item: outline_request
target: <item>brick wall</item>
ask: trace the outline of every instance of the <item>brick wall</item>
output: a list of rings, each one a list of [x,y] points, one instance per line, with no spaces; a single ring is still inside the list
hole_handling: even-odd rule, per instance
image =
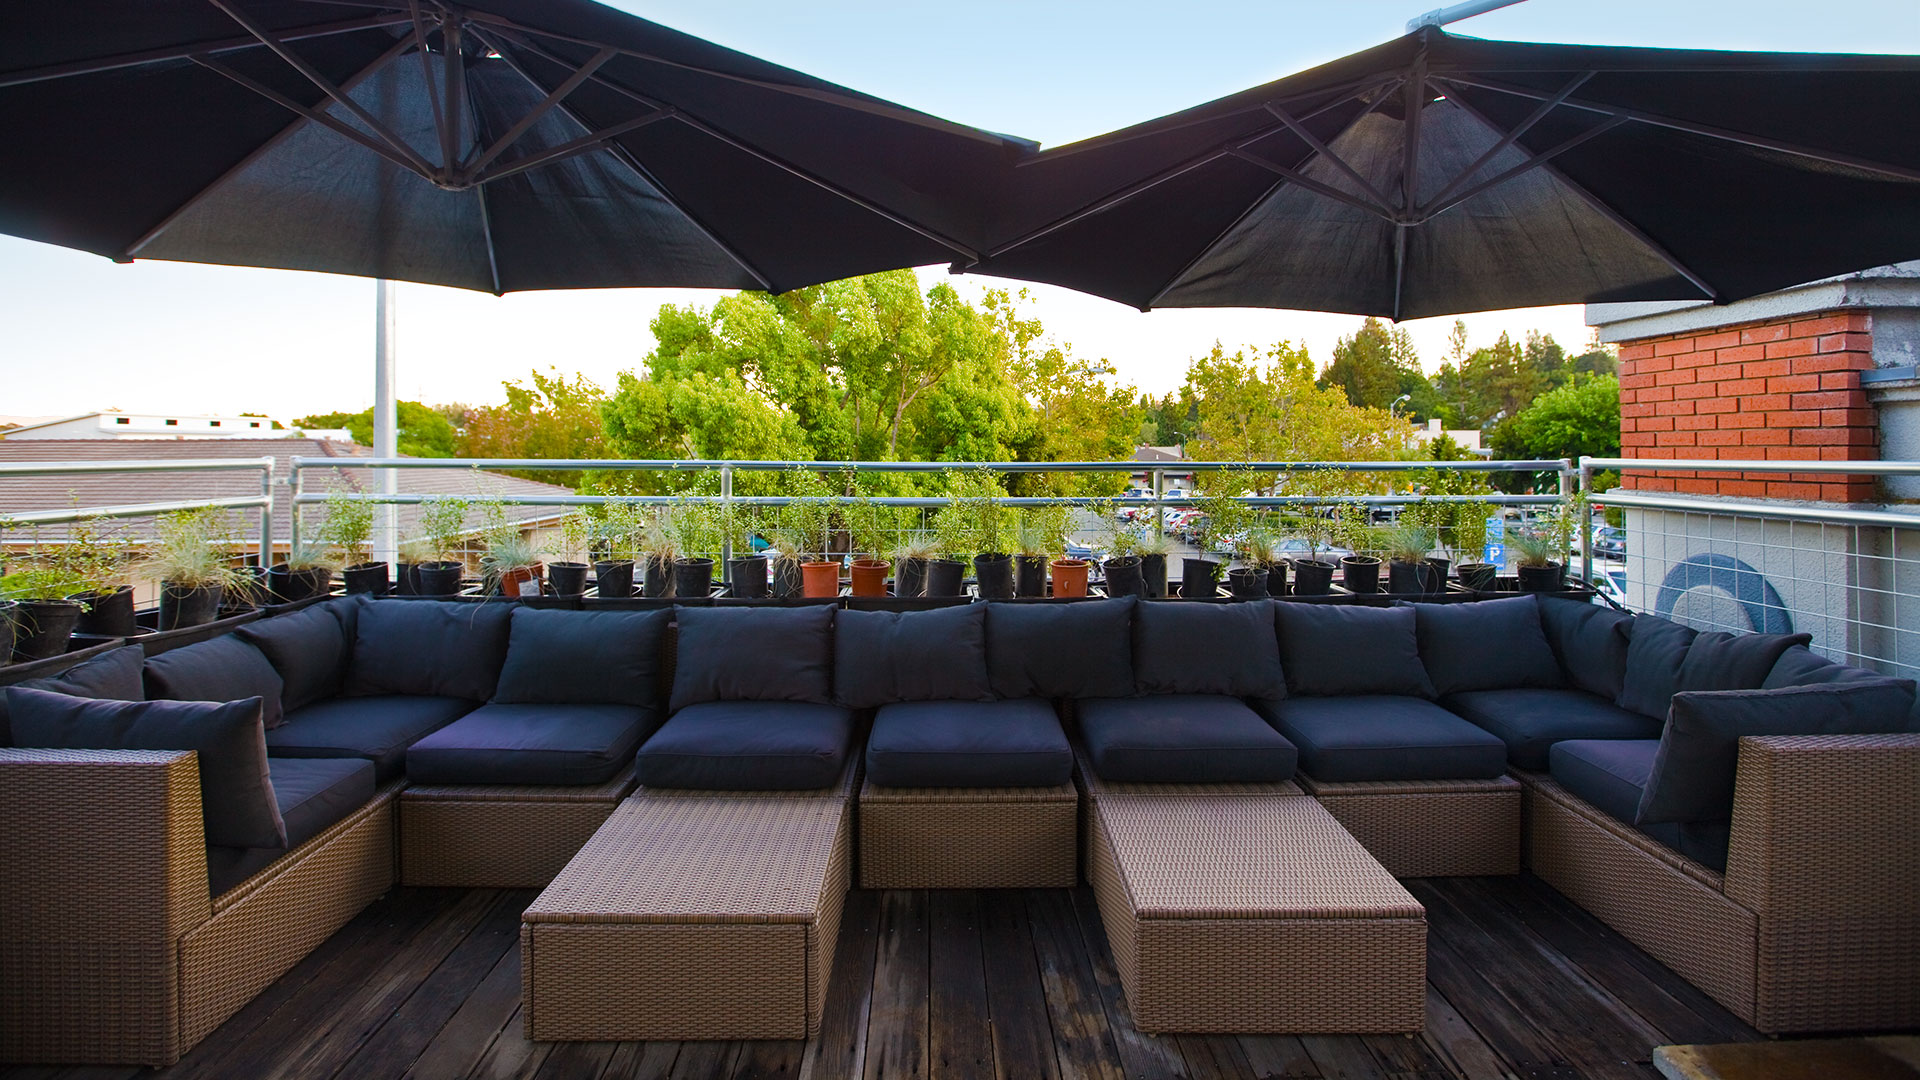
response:
[[[1627,341],[1620,346],[1622,457],[1706,459],[1877,460],[1878,421],[1859,384],[1860,371],[1871,369],[1871,314],[1864,311],[1836,311],[1814,316],[1754,323],[1697,333]],[[1826,473],[1663,472],[1626,473],[1624,488],[1712,495],[1840,501],[1873,501],[1875,478]]]

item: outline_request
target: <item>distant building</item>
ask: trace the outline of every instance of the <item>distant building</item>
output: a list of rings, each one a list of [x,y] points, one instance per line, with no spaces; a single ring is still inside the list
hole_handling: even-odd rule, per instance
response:
[[[1427,421],[1425,427],[1416,427],[1413,437],[1417,443],[1424,445],[1444,435],[1469,452],[1479,453],[1482,449],[1482,431],[1478,429],[1443,429],[1441,419],[1433,418]]]
[[[1186,458],[1184,445],[1160,446],[1138,445],[1132,457],[1134,462],[1152,467],[1184,462]],[[1190,486],[1191,470],[1162,469],[1162,476],[1170,488]],[[1151,468],[1144,468],[1131,474],[1132,485],[1137,488],[1152,488],[1152,473]]]
[[[325,439],[350,442],[349,433],[338,429],[300,429],[267,417],[245,416],[97,411],[30,422],[0,433],[0,439],[15,440],[235,438],[283,437]]]

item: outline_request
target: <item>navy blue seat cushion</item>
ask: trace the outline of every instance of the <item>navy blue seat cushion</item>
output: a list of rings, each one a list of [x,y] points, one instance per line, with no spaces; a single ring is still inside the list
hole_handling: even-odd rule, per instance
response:
[[[1731,820],[1738,739],[1743,736],[1842,735],[1905,732],[1914,703],[1915,685],[1911,680],[1881,679],[1777,689],[1676,693],[1647,788],[1634,820],[1639,824]]]
[[[972,604],[922,611],[841,611],[835,616],[834,687],[838,702],[851,708],[873,708],[897,702],[957,701],[981,702],[994,696],[988,675],[985,621],[987,604]]]
[[[689,706],[709,702],[744,701],[826,703],[832,702],[833,627],[835,611],[830,605],[787,608],[720,607],[706,608],[676,607],[677,642],[670,711],[676,713]]]
[[[210,894],[217,897],[353,813],[372,799],[376,786],[373,764],[361,759],[303,759],[269,758],[267,762],[275,800],[287,830],[287,846],[246,848],[208,845],[207,858]]]
[[[1618,706],[1658,719],[1665,719],[1672,696],[1677,690],[1680,669],[1697,632],[1690,627],[1655,616],[1642,614],[1635,617],[1629,632],[1629,646],[1621,693],[1616,699]]]
[[[1174,783],[1278,783],[1292,778],[1296,763],[1296,748],[1242,701],[1232,697],[1209,695],[1163,695],[1148,697],[1082,700],[1076,706],[1081,737],[1097,775],[1114,782]]]
[[[1760,685],[1760,689],[1779,689],[1794,686],[1873,680],[1883,677],[1874,672],[1833,661],[1813,653],[1806,645],[1794,645],[1784,651]]]
[[[23,746],[74,749],[193,750],[197,755],[207,843],[243,847],[285,847],[287,829],[276,807],[269,772],[258,697],[224,703],[175,701],[122,702],[85,698],[11,686],[5,690],[16,742]]]
[[[1744,690],[1759,689],[1781,656],[1791,647],[1808,645],[1811,634],[1737,634],[1708,630],[1697,635],[1688,649],[1676,677],[1675,692]]]
[[[1564,685],[1561,670],[1542,628],[1539,602],[1532,596],[1448,604],[1414,603],[1419,656],[1438,695],[1467,691],[1519,688],[1556,688]]]
[[[853,726],[853,711],[837,705],[778,701],[723,701],[702,703],[678,711],[642,745],[637,761],[638,780],[647,787],[717,790],[803,790],[825,788],[837,783],[845,767]]]
[[[417,600],[386,600],[365,603],[359,611],[347,686],[348,694],[359,696],[408,695],[456,698],[477,702],[492,698],[507,647],[511,614],[517,605]]]
[[[171,650],[145,660],[143,671],[146,695],[149,700],[230,701],[257,696],[262,699],[262,719],[268,731],[283,723],[282,695],[283,679],[258,648],[230,633],[199,643]]]
[[[20,681],[12,685],[19,688],[41,690],[78,697],[108,700],[139,701],[145,698],[142,676],[143,650],[138,646],[124,646],[91,658],[55,675]],[[14,742],[4,693],[0,693],[0,745],[19,745]]]
[[[1662,721],[1619,707],[1613,701],[1582,690],[1570,689],[1525,689],[1477,691],[1451,695],[1441,701],[1445,707],[1499,738],[1505,745],[1509,761],[1517,768],[1538,771],[1547,769],[1549,749],[1556,742],[1572,739],[1658,739]]]
[[[1550,755],[1550,774],[1563,788],[1624,825],[1632,826],[1636,810],[1653,767],[1659,740],[1651,739],[1622,740],[1569,740],[1555,744]],[[1684,856],[1717,871],[1725,871],[1730,832],[1727,822],[1661,823],[1637,827],[1638,831]]]
[[[911,702],[883,706],[876,715],[866,750],[867,778],[877,785],[896,787],[1047,787],[1066,783],[1072,775],[1072,751],[1051,703],[1041,699],[1014,699],[982,702]]]
[[[418,740],[406,752],[405,772],[411,784],[552,785],[592,785],[607,782],[629,764],[642,741],[658,725],[655,711],[631,705],[579,704],[538,705],[534,704],[486,704]]]
[[[298,709],[310,703],[342,694],[355,640],[359,611],[366,601],[357,596],[326,601],[290,613],[277,615],[237,627],[234,633],[262,651],[283,680],[282,703],[286,710]]]
[[[1310,695],[1405,695],[1432,699],[1437,695],[1419,654],[1416,615],[1412,606],[1380,608],[1358,606],[1280,603],[1274,605],[1281,663],[1291,693]]]
[[[474,709],[478,703],[460,698],[407,695],[326,699],[287,713],[287,722],[267,735],[266,742],[269,756],[299,758],[363,758],[374,762],[377,780],[382,784],[403,774],[407,749],[418,740]]]
[[[1144,604],[1137,609],[1133,623],[1133,666],[1137,691],[1146,694],[1189,694],[1274,697],[1285,696],[1286,685],[1279,657],[1271,602],[1263,600],[1230,604]]]
[[[1124,697],[1134,693],[1131,628],[1138,601],[1126,598],[1063,604],[988,603],[986,628],[989,676],[994,693],[1002,699]]]
[[[606,610],[584,611],[533,608],[516,605],[511,615],[507,650],[492,700],[504,704],[602,704],[658,708],[662,675],[662,644],[672,614],[664,609],[645,611]]]
[[[1278,701],[1256,701],[1255,706],[1299,751],[1299,768],[1307,775],[1325,782],[1485,779],[1503,776],[1507,763],[1506,746],[1498,737],[1421,698],[1393,695],[1359,695],[1332,697],[1294,697]]]
[[[1575,599],[1538,594],[1538,604],[1542,628],[1568,685],[1614,702],[1619,697],[1623,684],[1633,615],[1602,605]]]

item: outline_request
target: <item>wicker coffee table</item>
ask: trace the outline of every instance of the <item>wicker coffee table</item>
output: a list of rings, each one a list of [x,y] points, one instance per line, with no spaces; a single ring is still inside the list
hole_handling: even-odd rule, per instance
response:
[[[801,1039],[817,1032],[849,877],[850,809],[846,789],[807,797],[744,794],[676,797],[642,791],[622,804],[522,915],[523,1013],[527,1037],[536,1040]]]
[[[1423,908],[1316,800],[1294,796],[1106,794],[1090,799],[1090,878],[1136,1028],[1146,1032],[1314,1033],[1414,1032],[1424,1025],[1426,928]]]

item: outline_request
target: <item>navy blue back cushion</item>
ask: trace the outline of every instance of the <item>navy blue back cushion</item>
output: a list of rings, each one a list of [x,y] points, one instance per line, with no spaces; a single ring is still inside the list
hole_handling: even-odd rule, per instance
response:
[[[1281,663],[1291,693],[1313,695],[1405,695],[1431,699],[1438,695],[1419,654],[1415,612],[1412,605],[1386,608],[1282,602],[1274,604]]]
[[[987,604],[973,604],[922,611],[840,611],[835,620],[835,694],[841,704],[851,708],[872,708],[899,702],[952,701],[985,701],[993,696],[988,674],[985,626]]]
[[[255,696],[262,700],[262,718],[265,729],[277,728],[283,721],[282,700],[283,681],[268,659],[255,647],[232,633],[166,652],[145,660],[143,675],[147,699],[224,702]]]
[[[515,606],[511,614],[507,649],[492,701],[515,704],[613,704],[657,708],[662,674],[662,645],[672,614],[664,609],[636,611],[614,610],[576,611]]]
[[[1271,601],[1262,600],[1229,604],[1151,603],[1139,606],[1133,625],[1135,687],[1143,694],[1202,694],[1270,698],[1283,697],[1286,687],[1277,647]]]
[[[1620,696],[1624,680],[1632,615],[1606,606],[1569,598],[1538,595],[1538,605],[1542,628],[1568,683],[1576,688],[1612,701]]]
[[[675,712],[690,705],[719,701],[785,701],[827,704],[832,702],[833,632],[835,609],[828,605],[785,608],[716,607],[675,607],[678,630],[670,710]]]
[[[1872,671],[1838,663],[1815,654],[1806,645],[1794,645],[1785,650],[1761,684],[1760,689],[1778,689],[1787,687],[1838,682],[1851,682],[1875,679],[1881,677]]]
[[[1676,680],[1676,692],[1759,689],[1779,659],[1791,647],[1808,645],[1811,634],[1736,634],[1709,630],[1696,636],[1683,659]]]
[[[993,692],[1000,698],[1071,698],[1124,697],[1134,694],[1131,626],[1138,601],[1128,598],[1066,603],[988,603],[986,623],[988,667]]]
[[[350,693],[361,696],[394,694],[449,697],[482,702],[492,698],[507,647],[512,606],[506,604],[386,599],[364,604],[359,612],[348,688]]]
[[[176,701],[125,702],[98,700],[14,687],[5,690],[17,740],[21,745],[53,748],[113,750],[189,750],[197,752],[207,844],[238,847],[285,847],[288,837],[271,785],[258,697],[223,703]]]
[[[272,664],[283,681],[282,704],[289,711],[342,694],[356,636],[358,612],[367,601],[357,596],[323,602],[291,613],[277,615],[235,628],[235,634],[260,650]]]
[[[40,690],[80,697],[110,700],[139,701],[145,698],[142,676],[143,650],[138,646],[124,646],[91,658],[55,675],[26,680],[13,684],[19,688]],[[0,693],[0,746],[14,745],[4,693]]]
[[[1423,603],[1414,605],[1420,659],[1439,695],[1480,690],[1530,688],[1559,688],[1562,684],[1561,670],[1542,628],[1539,604],[1532,595],[1511,598],[1450,604]]]
[[[1626,667],[1621,690],[1616,702],[1620,707],[1654,718],[1666,717],[1671,698],[1678,689],[1679,672],[1688,650],[1697,634],[1693,629],[1666,619],[1644,614],[1635,617],[1631,627]]]

